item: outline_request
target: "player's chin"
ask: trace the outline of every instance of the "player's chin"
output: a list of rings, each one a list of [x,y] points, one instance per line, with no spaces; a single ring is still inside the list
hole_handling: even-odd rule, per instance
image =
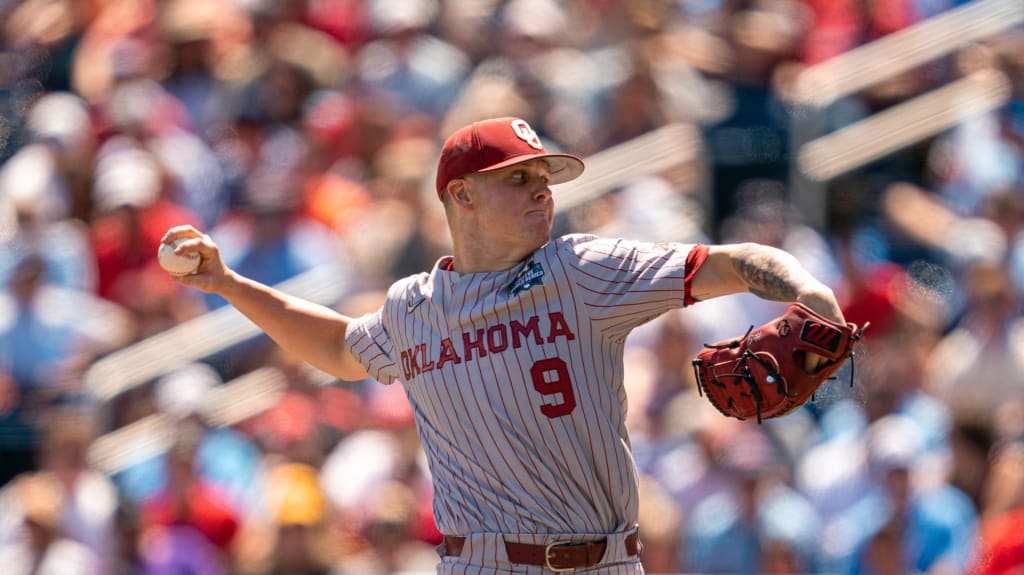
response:
[[[553,224],[553,211],[548,209],[543,209],[539,210],[532,210],[525,213],[524,218],[529,225],[541,225],[550,230]]]
[[[537,211],[533,212],[528,212],[525,217],[523,223],[523,230],[527,235],[546,238],[549,237],[553,226],[553,219],[552,214],[544,212]]]

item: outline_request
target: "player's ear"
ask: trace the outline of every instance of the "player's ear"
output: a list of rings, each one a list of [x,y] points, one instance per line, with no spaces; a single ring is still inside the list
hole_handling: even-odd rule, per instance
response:
[[[446,191],[451,200],[456,203],[467,207],[472,205],[472,195],[470,192],[470,184],[468,180],[464,178],[457,178],[450,181],[447,186]]]

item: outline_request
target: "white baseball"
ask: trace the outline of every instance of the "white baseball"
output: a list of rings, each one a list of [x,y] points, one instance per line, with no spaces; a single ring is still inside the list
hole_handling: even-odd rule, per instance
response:
[[[187,275],[197,269],[200,263],[200,255],[193,253],[182,255],[178,255],[174,253],[175,247],[189,238],[180,238],[170,243],[161,243],[158,252],[158,261],[160,266],[169,273],[176,276],[180,276]]]

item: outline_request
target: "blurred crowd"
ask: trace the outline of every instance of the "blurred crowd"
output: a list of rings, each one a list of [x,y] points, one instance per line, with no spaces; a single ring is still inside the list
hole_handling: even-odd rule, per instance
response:
[[[556,232],[598,232],[654,241],[756,241],[788,249],[839,294],[848,321],[870,325],[859,353],[809,406],[763,425],[725,419],[696,394],[690,360],[703,344],[740,334],[780,313],[783,305],[740,295],[702,303],[644,325],[627,343],[631,435],[642,476],[644,563],[649,573],[1009,574],[1024,571],[1024,70],[1024,30],[1010,29],[819,109],[827,130],[838,129],[981,69],[1004,73],[1013,90],[1008,104],[821,185],[828,207],[822,226],[814,223],[791,193],[792,127],[809,113],[789,98],[800,70],[969,2],[957,0],[34,0],[4,0],[0,6],[0,564],[5,574],[361,575],[433,571],[439,534],[432,520],[429,475],[403,390],[371,381],[326,381],[260,338],[224,348],[111,398],[97,398],[83,382],[94,362],[225,304],[180,287],[154,264],[159,239],[169,226],[190,222],[213,236],[231,268],[271,285],[326,265],[345,275],[346,293],[332,305],[349,314],[374,308],[392,279],[429,268],[448,248],[447,229],[430,185],[440,141],[472,119],[508,114],[526,118],[552,149],[592,155],[674,122],[698,127],[702,153],[660,173],[644,175],[558,216]],[[209,410],[215,391],[255,370],[271,370],[284,385],[270,404],[228,421]],[[167,441],[147,451],[116,433],[159,420]],[[117,457],[96,457],[101,441]]]

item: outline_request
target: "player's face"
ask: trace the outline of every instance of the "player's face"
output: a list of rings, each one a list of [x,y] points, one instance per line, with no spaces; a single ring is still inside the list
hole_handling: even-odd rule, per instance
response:
[[[473,181],[478,191],[474,195],[474,202],[481,221],[487,222],[489,228],[500,236],[529,243],[532,249],[548,241],[553,223],[554,209],[551,190],[549,186],[550,168],[545,160],[531,160],[492,172],[473,175]]]

